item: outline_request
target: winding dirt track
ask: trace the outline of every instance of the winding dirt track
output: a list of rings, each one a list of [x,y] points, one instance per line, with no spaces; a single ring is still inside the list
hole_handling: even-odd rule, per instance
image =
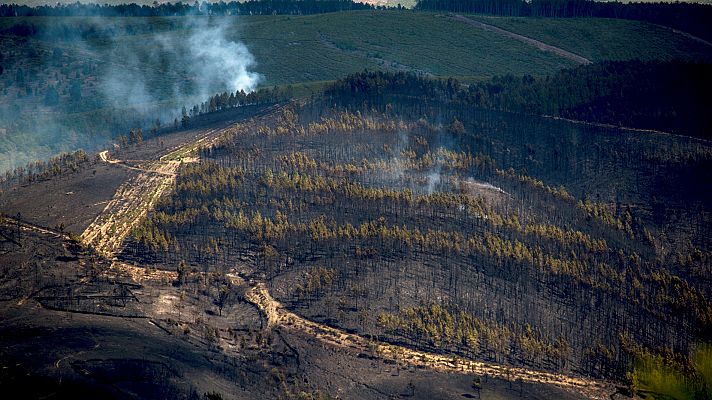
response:
[[[125,168],[139,171],[139,174],[122,184],[104,209],[81,235],[82,240],[85,244],[93,246],[97,251],[108,258],[113,258],[116,252],[121,246],[125,238],[131,231],[147,214],[154,206],[163,193],[173,187],[177,170],[182,163],[194,161],[190,156],[198,147],[209,144],[219,138],[225,129],[211,129],[204,132],[195,140],[171,150],[157,160],[148,161],[145,165],[139,168],[126,164],[119,160],[112,159],[106,150],[99,153],[99,157],[103,162]]]
[[[558,47],[550,45],[535,39],[506,30],[495,26],[471,19],[461,15],[453,15],[453,19],[481,29],[499,34],[513,39],[535,47],[543,51],[547,51],[580,64],[591,64],[591,60]]]
[[[335,328],[308,320],[287,310],[272,297],[263,283],[258,283],[246,293],[246,300],[256,306],[263,314],[267,320],[266,329],[272,329],[279,326],[307,334],[333,346],[339,347],[385,359],[393,360],[412,366],[429,368],[442,372],[474,374],[510,380],[553,385],[566,389],[591,399],[606,399],[615,391],[610,384],[595,380],[554,373],[467,360],[439,354],[435,354],[400,346],[374,342],[356,334],[351,334]]]
[[[315,337],[326,344],[413,366],[430,368],[441,372],[475,374],[525,382],[555,385],[576,393],[585,398],[598,399],[608,398],[615,390],[610,384],[590,379],[560,374],[459,359],[450,356],[419,351],[405,347],[381,343],[322,324],[308,320],[289,311],[271,296],[264,283],[256,283],[246,293],[246,300],[256,306],[262,314],[266,322],[262,329],[269,330],[279,327]],[[113,198],[103,211],[82,235],[83,240],[108,257],[113,257],[131,230],[153,207],[160,196],[172,187],[177,169],[182,161],[202,145],[206,145],[220,137],[221,130],[209,130],[197,140],[182,146],[156,160],[148,162],[140,174],[121,185]],[[175,272],[163,271],[146,274],[146,270],[136,266],[114,261],[110,269],[106,271],[107,275],[118,274],[134,276],[137,281],[153,280],[163,282],[169,282],[175,279]],[[122,167],[135,168],[110,158],[108,152],[98,154],[104,162]],[[228,276],[235,285],[244,285],[246,281],[231,272]]]

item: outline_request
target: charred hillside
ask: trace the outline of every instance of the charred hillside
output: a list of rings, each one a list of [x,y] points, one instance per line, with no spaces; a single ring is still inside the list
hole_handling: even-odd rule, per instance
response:
[[[201,162],[179,168],[175,193],[162,199],[148,219],[134,230],[119,258],[164,269],[223,274],[238,264],[251,279],[265,280],[270,291],[291,310],[310,319],[380,341],[470,359],[622,380],[639,353],[682,354],[708,338],[712,312],[709,296],[709,180],[703,176],[711,158],[709,144],[694,139],[615,129],[467,107],[452,101],[418,101],[418,96],[392,96],[386,81],[376,102],[340,102],[336,96],[281,109],[277,114],[235,125],[219,142],[200,151]],[[343,87],[358,81],[337,83]]]
[[[387,0],[359,4],[349,0],[254,0],[211,3],[0,5],[0,393],[19,398],[200,399],[582,399],[712,399],[712,66],[711,5],[598,2],[587,0],[421,0],[413,10]]]
[[[69,157],[57,161],[58,174],[32,169],[2,194],[3,209],[36,222],[0,218],[0,343],[1,387],[33,397],[82,395],[109,398],[329,398],[347,392],[351,398],[375,399],[390,396],[441,398],[484,396],[554,397],[559,398],[599,397],[614,390],[610,385],[588,378],[482,361],[424,345],[395,345],[376,335],[364,336],[345,319],[339,323],[311,315],[335,277],[328,263],[342,244],[300,239],[293,231],[288,237],[299,241],[282,266],[284,237],[278,240],[273,229],[257,241],[228,243],[219,238],[221,251],[204,250],[202,229],[215,233],[225,225],[211,222],[183,224],[191,232],[181,238],[194,243],[179,251],[175,240],[167,241],[143,219],[146,212],[158,218],[166,212],[149,212],[157,196],[170,200],[171,181],[182,194],[190,174],[202,175],[205,182],[227,179],[218,168],[234,168],[242,162],[229,146],[247,126],[262,130],[259,139],[274,136],[267,126],[281,127],[276,138],[283,141],[296,123],[294,109],[279,107],[242,117],[238,125],[219,123],[105,151],[71,169]],[[297,278],[297,299],[287,295],[282,281],[290,270]],[[378,242],[366,243],[356,260],[361,264],[368,251],[375,258]],[[313,259],[312,284],[304,282],[305,256]],[[237,199],[227,185],[215,187],[215,197]],[[275,174],[272,183],[276,195],[283,196],[283,175]],[[294,152],[295,172],[311,162]],[[381,115],[373,124],[391,133],[390,123]],[[446,254],[421,241],[422,253]],[[373,204],[363,203],[364,216],[378,212]],[[414,225],[421,217],[410,211],[403,219]],[[310,168],[299,179],[319,181]],[[132,227],[135,237],[122,244],[123,234]],[[316,307],[310,310],[291,306],[306,301]],[[336,129],[333,121],[323,120],[321,129]],[[364,297],[357,297],[356,311],[363,312]],[[472,200],[471,206],[489,210],[480,200]],[[252,175],[258,180],[270,168],[262,168]],[[188,261],[171,262],[170,251]],[[365,193],[355,181],[347,190]],[[243,161],[254,166],[268,162],[261,159]],[[394,212],[404,213],[408,206],[395,204]],[[304,221],[319,209],[304,210]],[[270,227],[268,208],[261,220]],[[443,190],[444,185],[434,184],[432,190]],[[199,198],[213,202],[212,194]],[[315,224],[316,232],[328,232]],[[342,209],[350,207],[344,197]],[[226,254],[219,263],[215,255]],[[343,303],[344,312],[354,315]]]

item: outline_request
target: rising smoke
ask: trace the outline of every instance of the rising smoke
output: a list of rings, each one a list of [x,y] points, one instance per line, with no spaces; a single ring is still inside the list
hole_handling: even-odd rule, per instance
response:
[[[180,116],[181,108],[200,103],[216,93],[255,90],[262,77],[255,72],[256,62],[247,47],[238,40],[239,20],[235,17],[186,16],[175,18],[49,18],[40,25],[35,34],[46,49],[28,43],[12,49],[26,58],[4,76],[16,76],[15,68],[23,70],[33,94],[26,94],[19,84],[14,84],[12,90],[22,89],[22,99],[0,104],[0,172],[65,151],[72,151],[81,148],[92,151],[104,146],[112,137],[136,127],[149,128],[158,118],[163,126]],[[81,84],[80,101],[70,100],[67,88],[77,81]],[[53,106],[42,100],[53,86],[60,97]],[[32,69],[38,71],[33,79]],[[79,64],[81,68],[68,67]]]
[[[233,92],[242,90],[248,92],[254,90],[261,79],[260,75],[251,71],[255,65],[255,59],[244,44],[231,38],[229,34],[234,27],[235,18],[181,17],[178,26],[166,33],[117,38],[112,41],[108,53],[105,45],[86,45],[90,53],[109,58],[102,63],[102,79],[100,85],[105,101],[115,107],[130,106],[142,113],[154,113],[159,103],[162,107],[162,116],[175,113],[183,106],[190,106],[201,101],[214,94],[226,91]]]

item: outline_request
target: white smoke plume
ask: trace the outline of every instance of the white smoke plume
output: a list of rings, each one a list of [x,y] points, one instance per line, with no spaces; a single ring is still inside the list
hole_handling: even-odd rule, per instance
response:
[[[189,106],[202,101],[216,93],[241,91],[250,92],[256,88],[261,79],[260,75],[251,71],[255,65],[255,59],[244,44],[229,37],[230,30],[234,29],[235,19],[194,16],[180,19],[179,26],[169,32],[150,35],[142,35],[138,38],[119,37],[112,44],[108,62],[103,63],[104,67],[101,88],[107,101],[117,106],[130,105],[140,110],[154,109],[154,105],[159,102]],[[89,47],[92,53],[106,53],[99,49]],[[126,46],[126,40],[134,41],[130,46]]]
[[[239,40],[240,17],[185,16],[160,18],[87,17],[77,18],[47,18],[37,32],[37,37],[50,50],[38,50],[26,45],[18,48],[19,53],[37,58],[39,77],[30,82],[33,87],[32,97],[23,93],[23,98],[38,97],[43,112],[37,113],[27,106],[11,113],[7,105],[0,112],[0,163],[0,172],[39,158],[46,158],[62,151],[71,151],[81,148],[91,151],[103,146],[112,138],[133,128],[151,128],[158,119],[164,127],[180,117],[182,107],[190,108],[217,93],[255,90],[263,77],[255,72],[256,61],[246,46]],[[60,98],[57,104],[44,106],[41,101],[50,86],[57,89]],[[70,100],[68,88],[71,82],[79,82],[79,101]],[[33,68],[22,66],[26,75]]]
[[[201,89],[206,89],[210,90],[217,82],[217,86],[232,92],[243,90],[247,92],[254,90],[261,78],[259,74],[248,71],[254,64],[254,58],[243,43],[233,41],[227,38],[224,25],[194,27],[193,33],[188,40],[192,58],[198,62],[192,65],[193,71],[199,79]],[[211,93],[202,93],[206,96]]]

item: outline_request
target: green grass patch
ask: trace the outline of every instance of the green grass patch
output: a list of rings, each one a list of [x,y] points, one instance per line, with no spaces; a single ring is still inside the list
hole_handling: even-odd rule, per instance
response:
[[[582,56],[594,61],[639,59],[644,60],[665,60],[680,59],[712,62],[712,47],[668,28],[644,22],[618,19],[592,18],[558,18],[469,16],[472,18],[543,42]]]
[[[428,13],[381,11],[368,11],[293,17],[279,16],[239,18],[242,23],[235,26],[235,38],[244,41],[255,56],[258,65],[256,70],[264,75],[269,85],[308,81],[337,79],[347,74],[368,69],[403,70],[442,76],[462,75],[473,76],[491,76],[505,73],[542,75],[572,65],[569,61],[494,33],[470,28],[443,15]]]

